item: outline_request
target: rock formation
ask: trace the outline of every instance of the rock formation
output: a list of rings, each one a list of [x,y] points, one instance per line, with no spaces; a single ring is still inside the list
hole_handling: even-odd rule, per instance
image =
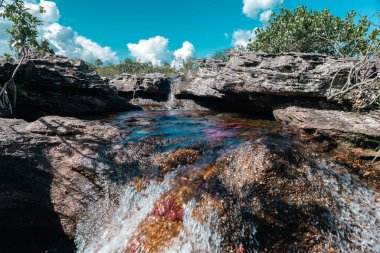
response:
[[[355,60],[345,59],[316,54],[289,53],[275,54],[231,51],[231,58],[227,63],[211,59],[202,59],[198,61],[198,69],[189,73],[174,85],[175,89],[169,90],[171,77],[155,74],[138,77],[131,75],[123,75],[111,81],[119,90],[121,94],[128,94],[130,99],[135,92],[136,97],[148,98],[160,97],[165,98],[170,91],[175,95],[176,101],[174,108],[186,109],[203,108],[214,110],[244,112],[252,114],[259,114],[270,115],[274,109],[282,108],[293,105],[312,108],[339,109],[346,107],[350,109],[351,101],[344,101],[344,105],[333,101],[327,101],[327,97],[330,90],[330,85],[338,69],[340,74],[336,77],[332,91],[340,89],[344,84],[351,67],[355,64]],[[373,71],[375,73],[379,65],[374,62]],[[187,103],[192,100],[196,103]]]
[[[114,79],[110,80],[110,84],[116,87],[120,94],[126,96],[131,96],[135,93],[136,96],[150,95],[153,97],[164,98],[166,101],[170,92],[170,85],[173,78],[161,73],[153,73],[140,76],[128,74],[121,75]]]
[[[110,84],[116,87],[120,96],[129,99],[129,102],[135,105],[143,107],[145,109],[164,109],[173,108],[174,104],[171,105],[174,99],[174,94],[177,90],[175,86],[185,77],[181,76],[171,76],[159,73],[152,73],[139,76],[137,75],[123,74],[111,80],[110,79]],[[183,106],[180,107],[186,109],[193,108],[193,106]],[[176,104],[175,108],[180,108]]]
[[[274,54],[232,51],[230,60],[226,62],[211,60],[199,60],[199,70],[194,72],[187,76],[187,83],[176,96],[182,98],[190,98],[201,102],[207,98],[217,100],[227,108],[231,107],[236,111],[249,110],[270,112],[274,109],[286,106],[293,105],[315,108],[342,108],[342,106],[326,100],[331,82],[336,72],[340,71],[334,84],[334,89],[340,89],[344,83],[348,73],[355,61],[314,54],[290,53]]]
[[[290,108],[275,110],[274,113],[276,120],[297,130],[302,132],[311,133],[318,135],[327,135],[341,138],[352,139],[356,138],[379,139],[380,137],[380,118],[374,115],[330,110],[321,110],[293,107],[288,107]]]
[[[74,247],[72,239],[75,234],[76,224],[81,213],[92,204],[104,193],[104,182],[108,172],[112,174],[112,159],[107,159],[103,150],[109,145],[121,138],[120,128],[115,124],[110,124],[98,121],[85,121],[72,118],[65,118],[50,116],[38,120],[30,124],[23,120],[13,119],[1,119],[0,128],[0,186],[1,190],[0,201],[0,239],[0,251],[5,252],[43,252],[47,250],[54,252],[74,252]]]
[[[109,85],[93,70],[82,60],[73,59],[51,54],[42,55],[37,53],[29,55],[28,60],[23,63],[16,77],[19,93],[17,103],[15,116],[30,119],[45,115],[86,116],[90,116],[134,109],[137,109],[118,95],[116,89]],[[13,63],[4,63],[0,65],[0,81],[4,83],[11,75],[16,65]]]

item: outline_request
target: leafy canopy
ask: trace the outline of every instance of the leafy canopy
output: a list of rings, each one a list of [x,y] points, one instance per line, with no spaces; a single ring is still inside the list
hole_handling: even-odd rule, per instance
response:
[[[42,21],[30,13],[28,8],[26,8],[22,0],[14,0],[10,3],[4,3],[3,8],[0,13],[0,17],[8,20],[12,22],[12,27],[5,30],[6,33],[10,35],[10,39],[9,43],[11,48],[19,55],[25,55],[28,49],[33,47],[35,48],[39,48],[38,37],[38,26],[42,25]],[[43,14],[44,10],[41,6],[39,12]]]
[[[248,49],[252,51],[259,51],[275,53],[286,52],[318,53],[344,57],[360,55],[366,55],[376,47],[379,47],[379,36],[380,32],[379,28],[373,29],[372,24],[369,19],[365,16],[354,22],[357,16],[355,11],[349,12],[345,19],[332,15],[327,8],[321,12],[309,10],[303,6],[292,11],[281,7],[279,14],[273,14],[267,27],[256,29],[256,40],[249,43]]]

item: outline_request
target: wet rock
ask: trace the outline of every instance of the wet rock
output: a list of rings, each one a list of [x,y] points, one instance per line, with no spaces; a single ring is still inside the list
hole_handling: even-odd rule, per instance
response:
[[[107,159],[103,151],[105,147],[121,137],[121,132],[117,124],[112,125],[98,121],[85,121],[72,118],[66,118],[52,116],[40,119],[30,124],[22,120],[14,119],[0,119],[0,186],[1,190],[0,199],[0,220],[1,234],[0,252],[19,252],[23,251],[36,252],[74,252],[75,248],[72,240],[80,214],[97,200],[103,193],[105,179],[110,180],[107,172],[112,170],[113,166],[112,159]]]
[[[33,235],[41,240],[33,239],[40,252],[51,248],[66,249],[73,253],[71,237],[75,234],[78,252],[93,251],[132,252],[147,251],[180,252],[184,249],[194,252],[350,252],[376,252],[379,244],[379,193],[351,170],[358,165],[346,163],[327,152],[319,152],[312,144],[301,142],[296,135],[281,131],[278,123],[235,118],[224,115],[193,114],[194,118],[180,114],[175,115],[162,112],[137,112],[121,116],[111,121],[85,121],[72,118],[46,117],[30,124],[23,120],[0,119],[0,188],[5,189],[0,196],[0,211],[7,215],[0,217],[4,238],[11,243],[5,244],[1,240],[1,251],[8,252],[10,247],[22,247],[14,241]],[[168,134],[169,127],[186,131],[186,135]],[[36,231],[45,231],[40,236]]]
[[[274,110],[274,115],[276,120],[290,127],[306,134],[319,135],[327,135],[337,137],[343,137],[347,139],[356,139],[354,138],[363,139],[373,139],[375,140],[380,138],[380,118],[372,114],[362,114],[331,110],[319,110],[296,107],[289,107],[285,109]]]
[[[373,213],[376,207],[357,210],[353,206],[367,206],[371,203],[379,207],[378,194],[369,189],[356,178],[342,172],[343,166],[330,161],[325,161],[320,157],[311,156],[306,152],[302,152],[307,148],[298,145],[290,139],[281,137],[269,137],[245,143],[238,148],[216,162],[217,172],[205,182],[204,191],[200,196],[197,214],[217,211],[220,223],[218,228],[224,239],[224,251],[238,251],[240,245],[249,252],[321,252],[360,251],[364,249],[375,252],[378,242],[375,235],[380,233],[376,225],[378,212]],[[360,227],[363,223],[368,224],[368,228]],[[352,194],[361,191],[360,195]]]
[[[31,55],[28,60],[23,63],[16,77],[16,83],[20,92],[17,103],[16,116],[33,120],[40,116],[49,115],[78,116],[85,116],[137,109],[117,94],[117,90],[105,81],[82,60],[68,58],[51,54],[42,55],[37,53]],[[5,82],[11,75],[17,64],[12,63],[2,63],[0,66],[0,82]]]

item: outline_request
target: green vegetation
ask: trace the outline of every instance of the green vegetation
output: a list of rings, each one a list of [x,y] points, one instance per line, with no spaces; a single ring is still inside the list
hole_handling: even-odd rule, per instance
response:
[[[337,56],[346,57],[371,54],[378,55],[379,49],[379,38],[380,30],[365,16],[361,18],[356,22],[357,16],[355,10],[348,13],[345,19],[332,15],[327,8],[321,12],[309,10],[305,7],[299,7],[294,10],[288,10],[282,7],[278,14],[273,14],[266,28],[260,28],[256,30],[257,39],[248,45],[248,49],[252,51],[259,51],[275,53],[288,52],[318,53]]]
[[[124,61],[118,64],[111,64],[105,65],[100,61],[96,61],[94,65],[91,65],[98,73],[100,76],[107,77],[111,78],[124,73],[133,74],[139,74],[158,73],[162,73],[170,75],[174,75],[182,73],[186,73],[191,70],[195,68],[194,59],[190,59],[184,62],[182,69],[178,70],[172,67],[171,67],[169,63],[165,63],[161,66],[155,66],[150,63],[144,63],[128,58],[127,57]]]
[[[229,49],[224,49],[226,50],[218,51],[212,56],[212,59],[217,60],[219,60],[223,62],[227,62],[229,59],[228,53]]]
[[[380,56],[380,31],[379,26],[371,22],[367,16],[362,17],[358,17],[355,11],[348,12],[345,19],[332,15],[327,8],[321,12],[309,10],[305,7],[299,7],[294,10],[288,10],[282,7],[279,13],[271,16],[268,26],[264,28],[260,28],[256,30],[256,40],[249,43],[248,49],[252,51],[259,51],[273,53],[290,52],[313,53],[318,53],[346,58],[342,61],[350,61],[347,57],[356,57],[358,62],[351,67],[342,89],[334,89],[336,79],[342,70],[341,68],[336,72],[331,83],[328,99],[340,102],[347,100],[351,101],[354,109],[360,110],[376,107],[380,99],[380,73],[377,71],[373,72],[371,59]]]
[[[178,72],[174,69],[167,63],[162,66],[154,66],[150,63],[142,63],[129,58],[127,58],[122,62],[118,64],[111,64],[104,66],[96,64],[94,67],[100,76],[107,77],[113,77],[119,75],[123,73],[134,74],[145,74],[157,72],[168,74],[177,74]]]
[[[43,41],[40,45],[38,42],[38,26],[42,25],[42,21],[30,13],[28,8],[26,8],[23,0],[15,0],[11,1],[0,1],[0,18],[6,19],[12,23],[12,27],[4,30],[10,37],[9,44],[12,50],[14,50],[19,61],[10,79],[4,84],[0,84],[0,109],[7,113],[12,114],[16,104],[17,88],[14,79],[20,66],[27,57],[31,49],[37,48],[42,51],[48,50],[49,46],[48,41]],[[5,55],[1,58],[8,60],[12,60],[10,55]],[[39,12],[43,14],[44,10],[41,6]]]
[[[0,62],[11,62],[11,63],[15,61],[13,56],[11,54],[5,53],[4,54],[0,56]]]

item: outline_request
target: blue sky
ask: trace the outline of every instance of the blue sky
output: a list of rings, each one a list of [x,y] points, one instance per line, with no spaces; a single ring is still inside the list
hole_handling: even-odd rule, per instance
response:
[[[67,39],[67,44],[63,41],[57,42],[57,47],[62,54],[92,59],[91,51],[106,50],[96,55],[102,58],[124,59],[132,54],[128,48],[127,43],[137,44],[132,55],[139,57],[146,61],[151,61],[151,56],[146,58],[144,53],[158,53],[157,58],[167,61],[172,57],[174,51],[181,48],[184,50],[178,52],[179,57],[186,57],[190,54],[199,57],[211,55],[218,50],[232,47],[235,33],[235,43],[243,43],[248,37],[253,36],[252,30],[263,25],[259,19],[262,12],[271,10],[277,12],[280,5],[290,9],[304,4],[309,8],[318,10],[329,8],[333,14],[343,17],[349,10],[355,10],[363,15],[374,15],[380,11],[380,0],[374,0],[193,0],[189,1],[175,0],[117,0],[105,2],[98,0],[54,0],[55,5],[54,9],[49,1],[27,0],[32,4],[38,4],[42,2],[54,11],[59,10],[59,15],[52,18],[47,22],[46,27],[50,26],[54,23],[60,24],[49,28],[49,32],[46,36],[54,40],[58,35],[60,40]],[[156,36],[162,37],[142,44],[137,43],[142,39],[147,40]],[[150,47],[155,43],[162,43],[159,47],[151,51]],[[251,8],[243,14],[243,3]],[[182,47],[185,41],[189,41],[192,46]],[[80,52],[82,46],[87,47],[86,52]],[[75,44],[69,44],[75,39]],[[376,23],[380,19],[375,17]]]

